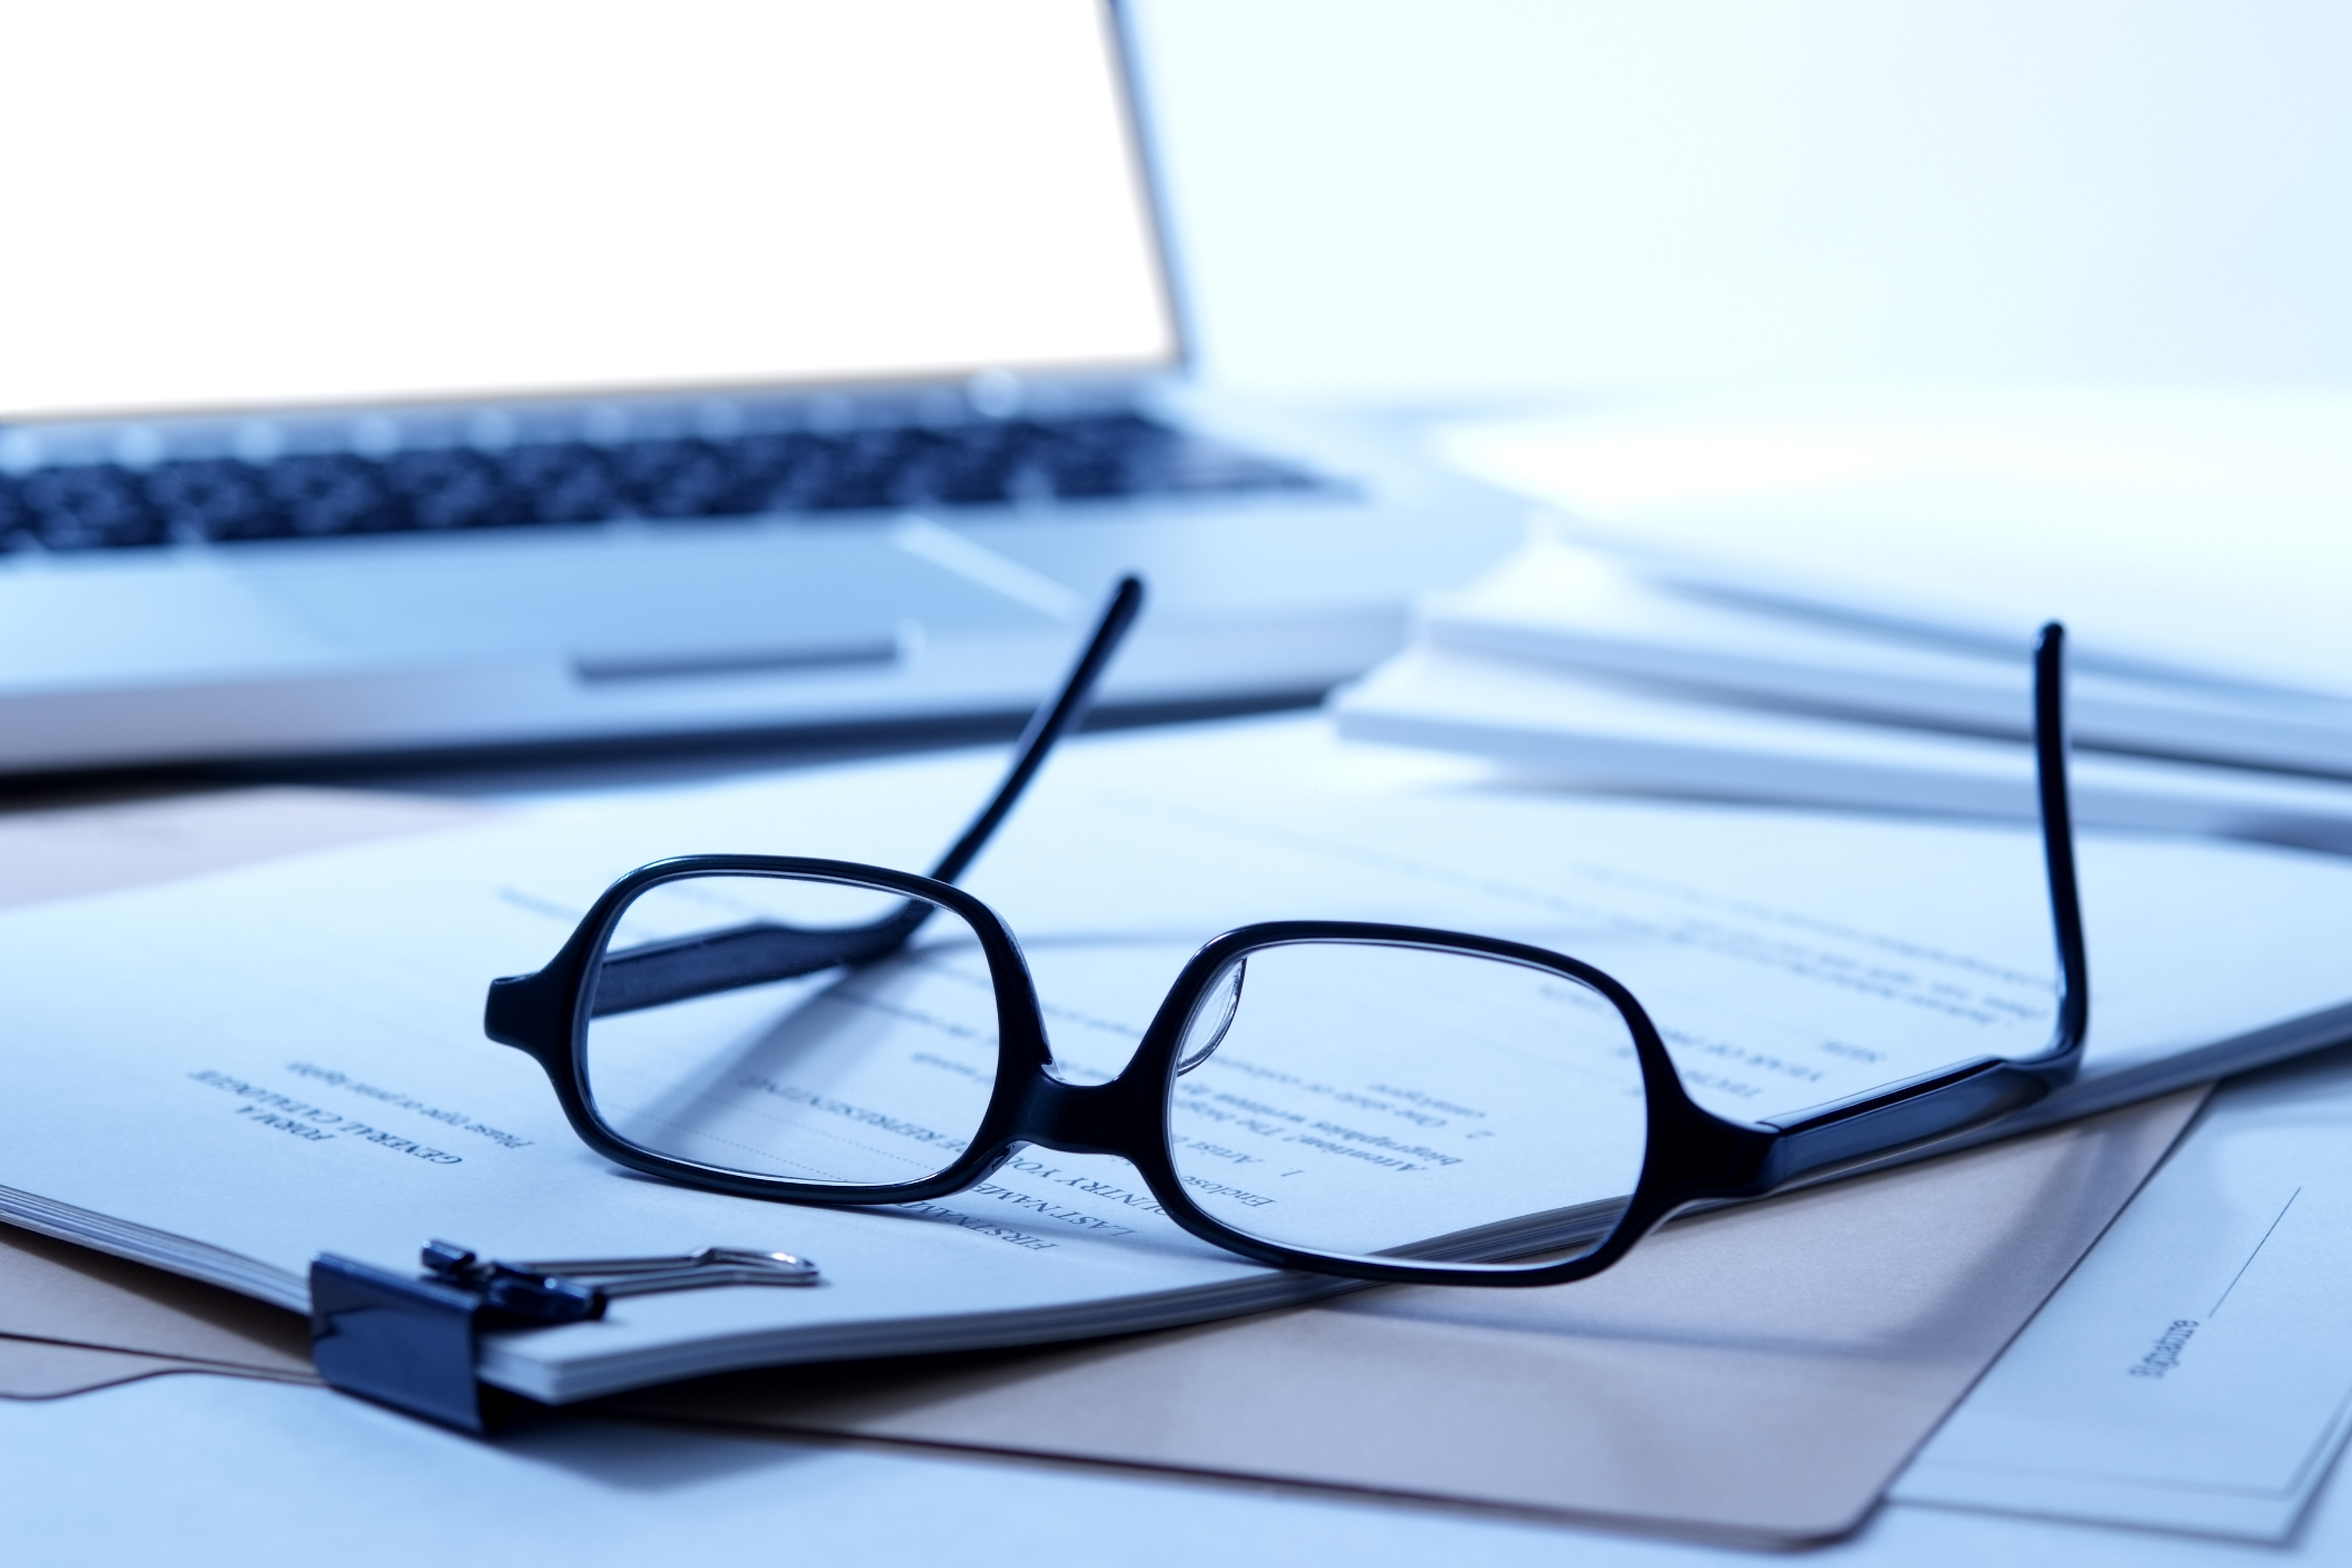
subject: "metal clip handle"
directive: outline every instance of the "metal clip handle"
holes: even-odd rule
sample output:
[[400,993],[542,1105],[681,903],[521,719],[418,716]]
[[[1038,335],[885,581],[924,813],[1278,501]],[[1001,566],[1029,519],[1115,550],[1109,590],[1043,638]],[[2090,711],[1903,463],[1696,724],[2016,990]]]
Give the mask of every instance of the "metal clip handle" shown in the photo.
[[550,1324],[599,1319],[611,1298],[729,1285],[808,1285],[819,1279],[817,1268],[793,1254],[709,1247],[686,1254],[509,1262],[482,1259],[470,1249],[438,1239],[423,1248],[422,1262],[436,1280],[479,1292],[485,1307],[511,1322]]

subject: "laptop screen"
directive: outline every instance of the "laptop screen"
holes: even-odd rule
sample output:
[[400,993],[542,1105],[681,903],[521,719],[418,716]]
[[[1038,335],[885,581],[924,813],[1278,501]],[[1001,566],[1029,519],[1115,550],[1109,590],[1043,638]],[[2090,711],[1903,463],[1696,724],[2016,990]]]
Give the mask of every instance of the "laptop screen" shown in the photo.
[[359,6],[305,0],[79,0],[13,8],[1,29],[0,144],[11,148],[0,253],[0,418],[957,375],[982,369],[1142,371],[1172,363],[1180,351],[1111,21],[1101,0],[421,0]]

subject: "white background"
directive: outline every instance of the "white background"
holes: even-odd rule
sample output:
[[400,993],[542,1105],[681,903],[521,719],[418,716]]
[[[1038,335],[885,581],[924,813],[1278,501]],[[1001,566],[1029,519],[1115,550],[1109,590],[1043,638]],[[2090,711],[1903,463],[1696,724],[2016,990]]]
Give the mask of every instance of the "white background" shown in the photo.
[[2352,5],[2323,0],[1143,0],[1147,58],[1209,369],[1251,384],[1423,396],[1496,390],[1916,380],[2235,382],[2352,380]]
[[[2352,380],[2352,10],[2328,0],[1138,0],[1146,69],[1207,370],[1228,383],[1387,395],[1882,380],[2293,382]],[[875,156],[897,106],[842,102],[841,77],[798,68],[720,0],[679,0],[656,13],[594,4],[346,7],[88,0],[12,9],[0,37],[0,112],[12,154],[0,235],[0,408],[122,401],[124,353],[170,323],[202,374],[165,373],[133,401],[257,397],[323,346],[349,366],[356,334],[376,331],[374,386],[512,383],[519,361],[572,377],[759,374],[859,357],[824,340],[839,312],[780,313],[754,332],[725,303],[762,282],[721,239],[756,222],[740,159],[625,168],[656,106],[688,107],[721,139],[758,103],[824,163],[841,147]],[[1151,353],[1160,326],[1127,281],[1084,306],[1088,279],[1135,277],[1134,226],[1104,226],[1066,272],[1024,271],[988,233],[1038,233],[1077,207],[987,228],[992,183],[969,177],[1024,136],[1028,157],[1066,155],[1076,143],[974,68],[908,89],[967,93],[967,129],[882,153],[952,175],[926,211],[838,191],[841,207],[896,234],[892,265],[772,296],[889,299],[904,340],[865,351],[868,364]],[[608,110],[570,121],[623,180],[551,191],[555,160],[526,132],[449,221],[470,246],[369,220],[417,153],[454,132],[431,79],[484,86],[488,113],[533,94]],[[297,100],[383,130],[356,180],[293,126],[256,116],[268,48],[226,75],[196,47],[239,14],[261,29],[341,36],[343,68],[300,83]],[[992,6],[824,7],[885,53],[892,28],[962,26],[950,58],[976,67],[1022,39]],[[231,307],[190,308],[222,286],[221,258],[192,241],[228,206],[233,219],[308,237],[238,282]],[[613,307],[615,279],[688,247],[708,270],[646,325]],[[356,248],[388,275],[441,282],[441,330],[419,334],[381,279],[340,274]],[[30,68],[58,28],[81,39],[103,91]],[[128,185],[62,204],[58,183],[95,150]],[[77,291],[114,301],[104,320],[58,310]],[[1054,183],[1098,188],[1111,170],[1071,166]],[[225,115],[213,135],[192,136],[195,105]],[[1067,342],[1039,326],[1078,302]]]

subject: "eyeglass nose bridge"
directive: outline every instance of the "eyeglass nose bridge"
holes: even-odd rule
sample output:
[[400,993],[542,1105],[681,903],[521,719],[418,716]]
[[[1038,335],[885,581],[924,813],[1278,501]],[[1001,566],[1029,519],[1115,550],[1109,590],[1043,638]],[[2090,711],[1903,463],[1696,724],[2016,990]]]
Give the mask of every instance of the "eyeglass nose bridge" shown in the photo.
[[1041,1072],[1034,1081],[1016,1118],[1013,1140],[1065,1152],[1110,1154],[1131,1158],[1134,1151],[1150,1146],[1157,1121],[1164,1113],[1156,1084],[1149,1075],[1129,1070],[1109,1083],[1077,1086]]

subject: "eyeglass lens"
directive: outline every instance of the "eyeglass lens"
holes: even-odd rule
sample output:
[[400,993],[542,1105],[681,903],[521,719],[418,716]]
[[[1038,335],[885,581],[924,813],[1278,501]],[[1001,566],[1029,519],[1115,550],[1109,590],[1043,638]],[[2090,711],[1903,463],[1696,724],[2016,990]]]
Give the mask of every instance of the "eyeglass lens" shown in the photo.
[[633,900],[614,927],[597,963],[582,1062],[589,1100],[599,1119],[619,1138],[657,1154],[716,1169],[802,1182],[869,1185],[915,1181],[943,1171],[967,1148],[992,1096],[998,1059],[994,988],[976,934],[955,912],[882,889],[788,877],[730,875],[684,878],[656,884]]
[[1228,967],[1197,1005],[1179,1056],[1169,1121],[1175,1168],[1195,1203],[1228,1226],[1257,1239],[1319,1254],[1490,1258],[1538,1249],[1582,1253],[1612,1230],[1641,1172],[1647,1126],[1643,1077],[1627,1021],[1602,994],[1555,972],[1451,950],[1311,941],[1257,950]]

